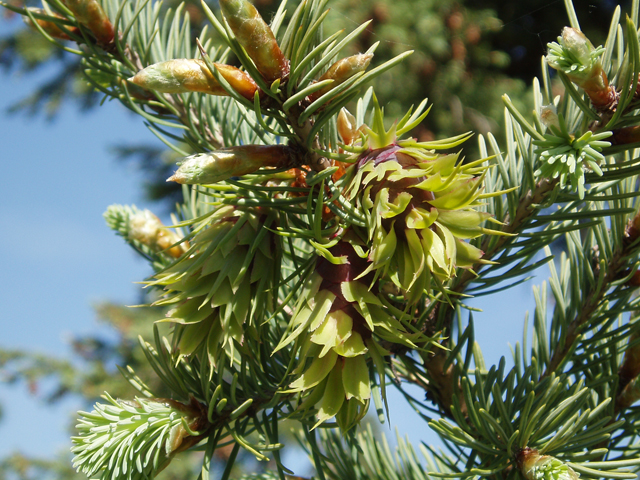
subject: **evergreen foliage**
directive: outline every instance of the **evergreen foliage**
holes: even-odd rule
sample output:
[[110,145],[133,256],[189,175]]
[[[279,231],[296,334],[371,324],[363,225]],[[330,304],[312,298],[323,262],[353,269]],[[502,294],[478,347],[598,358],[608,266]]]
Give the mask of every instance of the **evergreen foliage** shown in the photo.
[[[73,447],[75,469],[94,479],[153,478],[188,449],[199,452],[198,477],[208,480],[222,462],[221,479],[239,478],[234,466],[244,455],[264,461],[268,469],[241,478],[294,478],[279,453],[292,440],[282,433],[282,422],[292,421],[320,479],[470,477],[542,479],[635,478],[640,470],[638,447],[640,355],[637,326],[640,238],[638,179],[640,157],[638,1],[624,19],[616,8],[605,44],[596,48],[582,32],[571,1],[565,2],[569,23],[543,59],[541,80],[532,83],[533,114],[526,114],[504,94],[504,141],[489,132],[478,136],[478,158],[464,158],[458,151],[471,134],[426,140],[407,137],[429,114],[426,99],[395,119],[388,119],[370,83],[409,59],[410,50],[377,62],[378,42],[359,53],[343,53],[368,27],[368,21],[350,31],[334,31],[327,20],[326,0],[279,5],[269,25],[248,0],[220,0],[219,12],[201,4],[208,23],[193,41],[189,14],[146,0],[48,0],[39,11],[0,2],[6,8],[20,14],[50,43],[80,58],[86,80],[106,98],[114,98],[145,119],[150,131],[182,158],[170,180],[182,185],[183,201],[174,209],[174,225],[164,225],[149,211],[115,204],[104,213],[108,225],[149,261],[155,273],[144,282],[149,292],[148,316],[138,347],[129,346],[123,376],[139,394],[109,391],[91,412],[81,412]],[[546,263],[550,272],[548,283],[533,287],[536,301],[532,331],[515,348],[510,369],[505,358],[488,367],[474,339],[474,322],[466,298],[491,294],[527,280],[530,273]],[[389,417],[386,388],[393,382],[441,439],[447,451],[423,445],[419,452],[401,439],[395,452],[360,423],[371,408],[382,423]],[[71,365],[48,365],[48,360],[5,351],[2,363],[17,364],[22,376],[68,373],[60,383],[69,390],[80,388]],[[410,385],[422,388],[426,399],[415,399],[405,389]],[[554,95],[552,75],[564,85],[563,95]],[[0,472],[11,470],[10,459],[0,464]],[[554,262],[551,245],[561,253]]]
[[[376,41],[382,40],[376,52],[377,61],[381,63],[404,51],[407,45],[415,45],[416,52],[407,61],[396,66],[394,75],[386,75],[373,83],[377,93],[385,98],[385,106],[393,118],[400,116],[411,106],[428,97],[438,108],[418,126],[414,135],[423,140],[455,135],[469,131],[498,133],[503,122],[501,95],[506,92],[519,105],[530,110],[523,80],[529,81],[531,74],[521,75],[522,64],[508,77],[503,73],[509,65],[509,56],[503,49],[515,45],[514,38],[503,39],[501,32],[511,31],[513,23],[507,23],[508,28],[500,29],[501,22],[493,11],[501,6],[490,3],[483,7],[474,2],[444,1],[438,2],[403,0],[390,9],[386,3],[332,2],[328,19],[334,29],[350,28],[369,19],[373,19],[365,31],[344,48],[352,54],[369,49]],[[55,73],[29,96],[14,103],[11,112],[44,113],[53,118],[63,103],[72,101],[84,109],[95,108],[100,101],[100,94],[83,79],[83,68],[75,56],[64,55],[34,29],[23,29],[0,40],[0,63],[10,71],[28,74],[40,65],[56,66]],[[177,159],[174,151],[159,154],[157,146],[137,143],[118,146],[115,150],[118,156],[142,169],[148,179],[145,183],[146,194],[150,199],[164,201],[167,211],[183,197],[177,185],[165,181],[172,171]],[[198,2],[190,0],[184,6],[190,17],[191,39],[198,37],[207,20]],[[544,19],[541,36],[562,29],[562,6],[555,6]],[[536,40],[536,45],[527,44],[517,47],[528,52],[518,63],[536,63],[544,45]],[[273,0],[262,0],[256,5],[264,18],[271,19],[278,4]],[[161,11],[179,6],[172,0],[161,3]],[[528,22],[529,16],[522,17],[522,12],[512,11],[505,14]],[[406,16],[395,12],[410,12],[417,23],[407,22]],[[37,0],[24,0],[25,5],[41,6]],[[475,151],[475,144],[469,144],[466,151]],[[414,31],[429,32],[416,38]],[[23,0],[11,0],[13,5],[21,5]],[[402,85],[396,84],[396,78],[404,78]],[[520,36],[518,42],[525,40]]]

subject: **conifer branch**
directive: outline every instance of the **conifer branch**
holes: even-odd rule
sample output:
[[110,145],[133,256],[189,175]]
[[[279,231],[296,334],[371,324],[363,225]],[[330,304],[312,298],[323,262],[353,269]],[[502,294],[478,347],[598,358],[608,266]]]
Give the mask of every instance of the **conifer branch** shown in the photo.
[[[503,250],[509,247],[516,237],[508,236],[519,234],[544,206],[558,184],[558,180],[550,180],[543,178],[535,186],[534,190],[529,190],[520,200],[515,216],[512,220],[508,213],[502,221],[505,225],[500,231],[509,235],[501,236],[496,240],[491,237],[486,237],[480,247],[484,254],[482,260],[492,260],[498,257]],[[471,269],[462,271],[459,277],[455,279],[451,289],[457,293],[463,293],[468,286],[478,276],[472,272],[480,273],[486,264],[478,262]],[[454,306],[441,303],[434,310],[432,318],[436,319],[443,315],[438,309],[446,309],[444,313],[445,321],[436,323],[433,327],[448,330],[455,310]]]
[[[89,475],[115,480],[154,477],[176,454],[203,441],[202,480],[209,480],[214,453],[227,435],[233,445],[221,478],[228,479],[241,452],[274,461],[278,471],[244,478],[294,478],[281,462],[278,422],[295,419],[320,478],[430,478],[410,446],[400,441],[397,454],[356,429],[373,402],[381,421],[385,416],[387,378],[391,378],[418,413],[441,436],[452,457],[427,448],[422,452],[433,474],[451,478],[479,477],[574,480],[579,476],[631,479],[640,462],[628,440],[638,433],[616,416],[638,398],[637,329],[622,318],[640,303],[632,299],[640,233],[637,186],[640,156],[635,150],[640,49],[636,28],[638,7],[622,28],[612,24],[606,46],[595,48],[578,28],[577,15],[566,1],[571,24],[549,48],[542,80],[533,82],[534,117],[528,121],[505,94],[505,150],[490,134],[479,140],[481,159],[464,163],[460,152],[446,154],[469,138],[469,133],[431,142],[402,137],[424,120],[428,112],[426,99],[391,126],[372,89],[361,97],[352,116],[346,106],[360,96],[360,86],[406,59],[408,51],[369,69],[377,43],[363,53],[342,57],[342,49],[370,26],[367,21],[350,32],[323,37],[326,0],[301,1],[288,20],[282,3],[270,27],[248,0],[220,0],[216,14],[203,2],[203,11],[227,50],[213,48],[204,31],[191,47],[189,18],[180,7],[160,20],[160,6],[145,0],[51,0],[55,12],[18,9],[47,40],[72,39],[83,48],[66,50],[81,57],[93,88],[120,101],[146,119],[152,132],[184,158],[170,180],[187,186],[172,227],[164,225],[149,211],[113,205],[105,214],[108,224],[151,263],[155,273],[144,283],[158,293],[151,301],[172,327],[167,339],[154,327],[155,347],[139,337],[142,354],[167,395],[156,396],[132,367],[121,372],[143,397],[130,402],[107,396],[110,406],[97,404],[94,412],[81,414],[74,465]],[[488,367],[474,339],[474,317],[462,318],[463,295],[492,293],[551,259],[549,243],[564,236],[567,241],[560,276],[552,263],[549,284],[557,302],[548,326],[546,287],[534,289],[536,308],[531,353],[516,345],[513,368],[507,369],[505,359]],[[553,99],[547,64],[558,71],[567,93],[562,99]],[[422,388],[435,408],[403,391],[404,381]],[[224,63],[230,51],[241,67]],[[533,260],[544,249],[545,259]]]
[[621,412],[630,407],[638,398],[638,387],[636,386],[637,378],[640,374],[640,352],[638,346],[638,341],[639,337],[638,333],[634,333],[629,338],[629,344],[625,354],[624,360],[618,371],[619,379],[617,387],[615,409],[616,413]]
[[[447,416],[451,416],[450,408],[453,403],[453,396],[459,392],[458,376],[454,364],[450,363],[446,369],[443,368],[450,353],[443,349],[435,349],[422,356],[429,379],[428,383],[424,387]],[[527,192],[520,200],[514,219],[510,221],[508,213],[504,221],[504,226],[501,231],[508,234],[518,234],[544,205],[559,181],[542,179],[536,184],[536,189]],[[455,307],[456,297],[452,296],[452,304],[441,302],[437,304],[430,314],[429,319],[424,326],[426,334],[432,334],[441,330],[448,332],[455,313]],[[483,260],[491,260],[499,255],[509,244],[513,237],[507,236],[500,236],[496,242],[490,237],[486,237],[480,248],[484,251]],[[462,270],[451,288],[453,292],[462,293],[477,276],[472,271],[480,271],[485,265],[477,262],[470,270]],[[461,411],[466,411],[464,397],[459,399]]]
[[555,372],[567,361],[583,326],[590,320],[592,315],[598,311],[605,296],[611,285],[611,283],[625,276],[624,272],[619,269],[626,263],[621,260],[631,252],[622,250],[607,262],[602,284],[595,290],[590,291],[585,297],[581,306],[579,315],[570,322],[567,329],[563,343],[553,352],[548,365],[542,376],[548,376],[551,372]]

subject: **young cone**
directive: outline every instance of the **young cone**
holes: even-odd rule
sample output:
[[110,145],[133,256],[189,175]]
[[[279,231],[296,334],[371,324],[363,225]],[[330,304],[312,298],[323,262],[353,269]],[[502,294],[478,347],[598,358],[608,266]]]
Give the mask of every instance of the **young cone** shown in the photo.
[[458,154],[436,154],[432,148],[451,148],[460,144],[467,136],[432,143],[418,143],[414,139],[396,140],[396,125],[386,132],[383,123],[383,112],[376,104],[373,128],[365,127],[367,146],[345,174],[344,179],[347,197],[365,212],[367,219],[370,263],[363,274],[376,271],[375,278],[387,276],[402,291],[408,304],[415,304],[425,292],[438,288],[456,274],[456,267],[468,268],[481,262],[482,251],[465,241],[486,233],[499,233],[481,226],[492,216],[475,209],[482,190],[483,175],[487,167],[481,166],[483,160],[462,164]]
[[267,266],[280,263],[278,239],[266,229],[273,227],[273,216],[264,215],[252,210],[242,210],[229,206],[221,206],[206,220],[206,225],[191,241],[191,247],[185,256],[164,270],[157,273],[150,285],[164,286],[166,294],[153,304],[173,306],[164,321],[176,324],[177,328],[174,340],[182,356],[200,353],[213,365],[217,365],[223,355],[230,359],[234,358],[237,348],[242,346],[244,337],[247,333],[257,338],[256,328],[265,320],[265,312],[273,308],[273,300],[276,289],[276,272]]
[[[277,350],[296,340],[302,345],[300,357],[302,361],[298,370],[299,377],[289,385],[290,392],[310,392],[300,408],[304,410],[320,402],[317,425],[335,416],[343,432],[353,427],[366,412],[371,394],[368,363],[375,364],[379,373],[384,370],[383,356],[389,353],[377,343],[381,340],[414,348],[417,341],[428,342],[428,338],[417,332],[410,332],[406,324],[411,320],[409,315],[395,308],[378,295],[377,286],[370,287],[373,273],[357,280],[367,268],[368,260],[359,257],[349,241],[343,240],[330,249],[331,260],[319,256],[315,271],[305,284],[291,321],[290,332],[279,344]],[[305,358],[313,358],[311,365],[302,373]]]

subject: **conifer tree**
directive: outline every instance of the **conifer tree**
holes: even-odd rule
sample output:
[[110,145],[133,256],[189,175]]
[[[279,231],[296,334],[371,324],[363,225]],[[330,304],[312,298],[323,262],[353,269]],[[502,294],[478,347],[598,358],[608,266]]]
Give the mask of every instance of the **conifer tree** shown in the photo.
[[[505,94],[504,135],[477,135],[477,159],[461,154],[472,133],[421,142],[410,135],[430,113],[426,98],[397,119],[385,118],[384,101],[366,84],[408,59],[410,50],[378,64],[375,43],[360,53],[343,55],[344,48],[367,29],[367,21],[350,32],[334,31],[326,22],[328,0],[307,0],[295,5],[280,4],[269,25],[248,0],[220,0],[218,12],[201,4],[208,23],[192,44],[188,16],[181,8],[162,11],[159,2],[115,0],[48,0],[40,10],[1,4],[18,13],[47,40],[80,58],[91,87],[140,114],[153,132],[183,158],[168,181],[182,185],[183,200],[174,211],[175,224],[166,226],[150,211],[114,204],[104,213],[108,225],[147,260],[155,273],[147,280],[151,334],[140,337],[134,360],[120,372],[139,393],[106,392],[91,412],[80,412],[72,449],[74,469],[90,479],[151,479],[191,451],[203,452],[198,469],[202,480],[215,476],[211,466],[222,458],[221,479],[235,478],[234,463],[247,454],[266,462],[270,469],[241,478],[299,478],[282,462],[280,451],[291,439],[282,434],[282,421],[293,422],[319,479],[466,477],[544,479],[635,478],[640,468],[638,439],[639,361],[637,324],[640,239],[638,176],[640,159],[638,1],[624,19],[616,8],[605,44],[595,47],[584,32],[569,0],[567,24],[542,60],[541,79],[533,82],[533,112],[521,112]],[[488,295],[527,280],[529,273],[545,263],[550,271],[549,283],[533,287],[536,300],[531,342],[516,343],[510,369],[504,356],[497,365],[487,366],[474,339],[475,324],[465,299]],[[388,417],[387,388],[397,386],[427,425],[439,434],[447,451],[401,442],[395,452],[377,442],[361,421],[370,410],[384,423]],[[410,385],[423,389],[426,399],[417,399],[405,390]],[[553,90],[552,76],[564,86],[560,95]],[[562,251],[555,262],[549,246]]]

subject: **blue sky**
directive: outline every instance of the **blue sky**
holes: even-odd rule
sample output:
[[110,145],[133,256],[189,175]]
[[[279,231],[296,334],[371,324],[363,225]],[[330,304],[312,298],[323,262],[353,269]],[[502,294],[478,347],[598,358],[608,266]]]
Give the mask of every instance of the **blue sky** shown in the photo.
[[[99,330],[106,334],[112,333],[96,322],[92,304],[108,299],[130,304],[135,302],[137,287],[133,283],[148,274],[148,268],[105,224],[101,214],[111,203],[131,203],[142,204],[138,187],[143,180],[138,172],[116,162],[108,152],[109,146],[142,138],[153,140],[141,121],[118,104],[109,103],[89,114],[80,114],[74,106],[65,106],[56,121],[48,122],[41,117],[5,114],[7,107],[27,94],[48,73],[44,70],[35,75],[21,76],[16,74],[0,76],[0,129],[3,182],[0,192],[0,263],[3,273],[0,283],[0,302],[3,306],[1,348],[24,349],[69,358],[69,340],[72,336]],[[8,387],[0,382],[0,399],[5,415],[0,422],[0,456],[16,449],[28,454],[50,453],[69,448],[67,426],[77,402],[68,401],[53,408],[45,405],[39,398],[28,395],[24,385]],[[0,36],[12,26],[3,21],[0,25]]]
[[[101,214],[112,203],[146,205],[141,199],[141,174],[132,167],[118,163],[108,151],[110,146],[125,142],[157,141],[138,118],[116,103],[108,103],[89,113],[81,115],[74,106],[66,105],[54,122],[19,114],[10,116],[5,113],[8,106],[28,93],[48,73],[44,70],[35,75],[0,75],[0,137],[2,141],[1,161],[3,178],[0,194],[0,265],[2,269],[0,303],[4,306],[0,347],[22,349],[70,358],[69,337],[98,331],[106,335],[113,333],[97,323],[91,305],[104,299],[128,304],[135,303],[138,286],[132,283],[144,278],[150,270],[105,224]],[[39,397],[28,394],[24,385],[8,386],[0,382],[0,402],[5,410],[0,425],[0,457],[17,450],[30,455],[49,455],[69,448],[69,427],[75,409],[87,407],[78,400],[68,400],[54,407],[46,405]],[[531,309],[530,286],[524,286],[487,301],[477,300],[475,304],[485,309],[484,313],[475,314],[477,339],[483,348],[489,365],[502,355],[509,357],[508,341],[513,344],[521,339],[524,307]],[[392,426],[415,441],[433,441],[434,435],[396,398],[392,407]],[[15,26],[0,21],[0,37]]]

